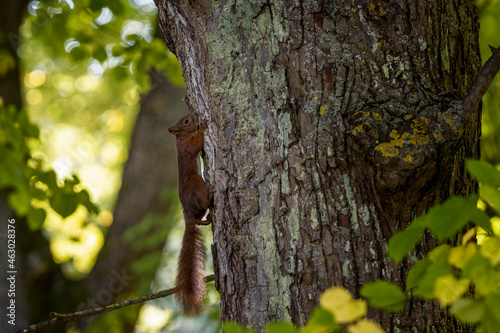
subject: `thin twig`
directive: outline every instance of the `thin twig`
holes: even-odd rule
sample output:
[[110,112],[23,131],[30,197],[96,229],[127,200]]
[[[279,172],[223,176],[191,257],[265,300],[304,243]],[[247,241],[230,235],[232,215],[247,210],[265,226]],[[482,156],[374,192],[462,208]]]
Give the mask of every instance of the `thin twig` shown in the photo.
[[495,48],[490,45],[490,48],[492,52],[492,56],[485,63],[480,70],[462,101],[462,105],[469,113],[476,109],[482,99],[483,96],[493,79],[500,69],[500,48]]
[[[24,333],[33,332],[52,325],[59,322],[69,321],[97,315],[103,313],[116,310],[131,305],[145,302],[154,299],[166,297],[174,294],[174,289],[163,290],[162,291],[139,297],[126,300],[103,307],[88,310],[65,314],[63,314],[52,312],[48,315],[53,318],[46,321],[32,325],[27,328],[18,331],[15,333]],[[205,277],[206,283],[214,281],[214,273]]]

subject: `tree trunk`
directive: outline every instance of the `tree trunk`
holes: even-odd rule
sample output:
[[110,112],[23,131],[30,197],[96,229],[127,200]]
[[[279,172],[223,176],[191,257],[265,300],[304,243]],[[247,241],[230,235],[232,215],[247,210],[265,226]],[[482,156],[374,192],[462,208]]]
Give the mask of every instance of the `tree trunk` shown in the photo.
[[[436,245],[430,236],[416,248],[413,259],[397,267],[387,256],[387,240],[395,232],[407,226],[411,219],[453,194],[465,195],[475,190],[475,184],[466,173],[464,159],[479,157],[480,114],[477,109],[470,115],[462,114],[452,107],[465,93],[480,66],[477,12],[472,2],[447,0],[374,1],[370,2],[344,1],[212,1],[156,0],[168,46],[180,60],[186,83],[190,108],[209,121],[205,143],[205,165],[208,182],[215,184],[213,253],[217,287],[221,294],[222,321],[232,320],[261,329],[268,321],[287,320],[301,326],[305,324],[323,291],[331,285],[341,285],[356,294],[359,287],[367,282],[382,279],[402,285],[412,263]],[[369,315],[388,331],[466,332],[474,329],[457,322],[436,304],[412,299],[403,313],[391,315],[372,310]]]

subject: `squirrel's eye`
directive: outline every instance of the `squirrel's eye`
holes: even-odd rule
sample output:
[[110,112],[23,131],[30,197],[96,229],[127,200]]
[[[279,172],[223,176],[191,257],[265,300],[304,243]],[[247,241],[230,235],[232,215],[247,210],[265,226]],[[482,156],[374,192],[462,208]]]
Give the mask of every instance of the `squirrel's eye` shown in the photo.
[[189,122],[189,120],[187,118],[184,122],[184,124],[188,124]]

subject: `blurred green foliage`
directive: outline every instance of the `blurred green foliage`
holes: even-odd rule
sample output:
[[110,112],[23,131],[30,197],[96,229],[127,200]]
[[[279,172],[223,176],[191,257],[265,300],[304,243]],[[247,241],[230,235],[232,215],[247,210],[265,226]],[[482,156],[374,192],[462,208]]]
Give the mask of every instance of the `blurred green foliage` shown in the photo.
[[[179,64],[176,59],[166,48],[163,41],[153,36],[157,11],[152,1],[144,1],[49,0],[29,2],[25,23],[21,25],[18,52],[21,59],[23,93],[26,107],[30,117],[39,127],[41,140],[28,142],[32,154],[46,172],[53,168],[52,174],[65,191],[55,191],[50,199],[51,207],[59,216],[50,211],[44,217],[40,213],[32,215],[37,217],[39,227],[45,219],[44,228],[51,241],[51,248],[55,261],[66,266],[64,270],[75,278],[90,270],[103,243],[103,233],[112,221],[111,213],[120,185],[123,164],[126,160],[131,135],[140,100],[140,95],[147,92],[153,83],[148,72],[153,68],[165,73],[172,82],[182,85],[183,81]],[[88,207],[91,198],[101,209],[101,213],[95,216],[81,212],[74,214],[78,199]],[[73,185],[82,190],[76,196],[68,194],[68,188]],[[62,179],[69,178],[82,184],[63,183]],[[18,196],[17,203],[30,201]]]
[[25,139],[38,140],[39,129],[29,121],[25,110],[18,110],[12,105],[8,106],[0,106],[0,154],[2,158],[0,162],[0,189],[9,189],[8,200],[9,204],[16,212],[18,216],[27,218],[28,225],[33,231],[41,228],[47,214],[46,210],[49,206],[61,216],[66,217],[75,212],[79,204],[85,206],[89,212],[97,213],[97,208],[90,200],[88,192],[80,188],[80,182],[77,176],[73,175],[71,179],[58,179],[53,171],[44,171],[39,160],[33,158]]
[[[496,165],[500,165],[500,75],[497,75],[487,91],[483,99],[482,129],[481,144],[481,158],[484,160]],[[500,13],[500,0],[476,0],[476,4],[479,8],[480,24],[480,33],[479,37],[480,43],[480,47],[483,63],[491,56],[491,51],[488,46],[500,47],[500,35],[499,31]]]

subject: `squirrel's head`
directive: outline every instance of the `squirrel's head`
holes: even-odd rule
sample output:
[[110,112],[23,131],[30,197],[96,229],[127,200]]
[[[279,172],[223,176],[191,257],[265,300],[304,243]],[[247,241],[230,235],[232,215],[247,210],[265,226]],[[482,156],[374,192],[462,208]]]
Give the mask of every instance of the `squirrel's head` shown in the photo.
[[178,123],[167,130],[172,134],[174,134],[177,138],[188,137],[196,133],[198,122],[198,117],[193,113],[191,113],[183,117],[177,122]]

